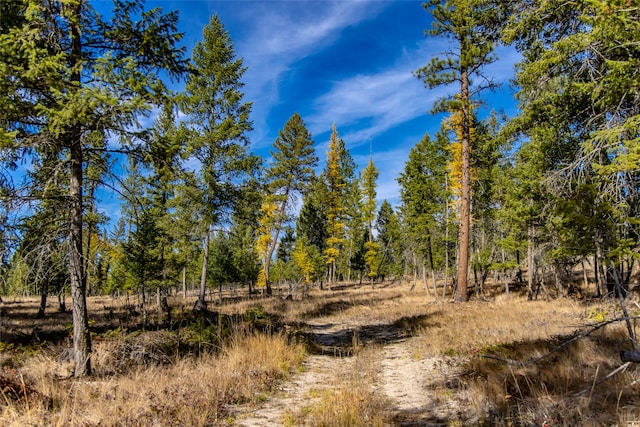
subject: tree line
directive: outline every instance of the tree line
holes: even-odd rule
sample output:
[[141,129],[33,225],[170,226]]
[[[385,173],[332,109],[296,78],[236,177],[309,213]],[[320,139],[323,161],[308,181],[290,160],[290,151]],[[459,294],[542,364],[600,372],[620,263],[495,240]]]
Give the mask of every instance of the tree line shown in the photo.
[[[480,0],[428,1],[424,6],[433,23],[426,36],[447,38],[450,48],[414,73],[430,88],[447,84],[453,92],[434,105],[434,111],[446,115],[439,131],[416,142],[399,177],[400,205],[377,200],[378,171],[373,160],[360,172],[334,124],[323,165],[301,115],[293,113],[273,143],[270,163],[249,151],[252,104],[244,99],[242,79],[246,69],[218,15],[212,16],[188,60],[180,44],[177,13],[144,8],[141,1],[114,1],[112,13],[104,17],[83,0],[53,1],[13,0],[0,3],[0,154],[0,236],[2,243],[0,294],[36,293],[42,295],[41,316],[49,295],[71,293],[76,376],[91,373],[87,295],[109,294],[138,295],[143,304],[154,294],[161,305],[169,289],[198,289],[195,311],[207,309],[207,290],[232,284],[271,294],[275,283],[302,290],[313,283],[330,290],[338,281],[374,281],[388,278],[420,280],[436,298],[465,301],[474,293],[481,295],[489,278],[505,287],[526,279],[528,297],[566,295],[576,269],[595,271],[594,294],[626,295],[639,257],[638,225],[640,90],[640,8],[631,1],[576,1]],[[483,96],[497,87],[485,67],[496,61],[495,47],[510,44],[522,54],[512,79],[520,113],[511,119],[495,112],[480,118]],[[122,201],[118,218],[109,218],[100,211],[100,196],[106,190],[116,192]],[[165,86],[169,80],[184,81],[184,90],[176,94]],[[142,126],[143,117],[156,117],[152,126]]]

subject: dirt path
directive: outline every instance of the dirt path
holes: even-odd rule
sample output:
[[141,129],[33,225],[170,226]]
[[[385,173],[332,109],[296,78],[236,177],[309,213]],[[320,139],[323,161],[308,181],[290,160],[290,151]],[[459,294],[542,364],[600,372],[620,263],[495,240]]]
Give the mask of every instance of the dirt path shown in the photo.
[[443,358],[423,357],[418,353],[411,339],[391,344],[383,348],[380,355],[380,365],[378,379],[378,386],[381,394],[388,399],[395,424],[401,426],[432,426],[449,425],[452,420],[468,420],[460,409],[467,406],[466,394],[459,381],[455,364]]
[[318,398],[322,390],[332,387],[335,382],[336,370],[346,370],[351,362],[351,358],[339,358],[323,355],[311,355],[305,361],[303,371],[298,373],[289,381],[281,385],[280,389],[263,403],[257,407],[244,409],[237,419],[236,425],[240,426],[263,427],[284,426],[287,415],[295,413],[303,407],[308,405]]
[[309,341],[315,343],[318,354],[311,355],[306,358],[302,370],[294,375],[291,379],[280,386],[279,390],[267,399],[263,404],[253,408],[242,408],[236,422],[237,426],[265,427],[280,426],[284,424],[288,413],[293,413],[310,404],[321,396],[321,391],[333,387],[339,372],[347,372],[352,364],[353,359],[349,356],[352,352],[352,347],[354,332],[354,327],[348,327],[343,324],[339,325],[330,319],[315,319],[307,324],[308,331],[303,332]]
[[316,354],[308,356],[301,371],[297,373],[264,402],[254,407],[241,408],[236,417],[236,425],[250,427],[283,426],[290,415],[313,403],[321,395],[321,391],[332,387],[339,382],[353,365],[353,358],[349,357],[355,345],[367,345],[375,343],[380,346],[376,356],[379,365],[376,382],[372,385],[377,394],[388,402],[393,424],[400,426],[431,426],[448,425],[451,420],[464,419],[464,415],[458,410],[466,404],[463,391],[456,376],[455,364],[442,358],[425,358],[420,354],[415,343],[402,328],[394,324],[373,324],[363,325],[363,319],[353,319],[317,318],[307,324],[306,337],[316,344]]

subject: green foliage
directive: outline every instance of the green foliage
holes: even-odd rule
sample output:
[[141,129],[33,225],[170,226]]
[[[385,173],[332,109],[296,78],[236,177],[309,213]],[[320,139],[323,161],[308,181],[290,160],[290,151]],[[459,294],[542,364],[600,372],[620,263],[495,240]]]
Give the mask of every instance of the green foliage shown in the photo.
[[260,268],[258,254],[254,245],[255,239],[255,232],[250,225],[237,224],[232,228],[229,238],[229,244],[232,255],[233,276],[235,280],[239,281],[240,283],[252,285],[257,281],[258,275]]
[[263,203],[262,215],[258,240],[259,248],[263,261],[263,269],[262,276],[268,293],[272,293],[269,275],[271,259],[278,241],[279,234],[290,219],[289,212],[295,197],[300,194],[306,194],[310,189],[315,167],[318,161],[314,147],[314,142],[303,120],[298,114],[294,113],[292,117],[287,121],[274,142],[272,152],[273,162],[266,172],[267,186],[267,199]]
[[214,351],[221,345],[223,331],[218,324],[208,322],[204,319],[201,318],[194,322],[189,323],[187,327],[181,328],[178,332],[178,341],[188,348],[198,349],[198,351]]
[[406,245],[404,244],[400,221],[393,208],[387,200],[384,200],[379,209],[376,221],[377,240],[381,248],[381,252],[379,262],[379,275],[386,276],[390,274],[396,277],[401,276],[404,272],[404,264],[403,253]]
[[276,257],[280,261],[287,263],[291,258],[292,253],[294,244],[296,239],[295,238],[294,232],[291,228],[287,228],[279,243]]
[[233,205],[239,193],[237,179],[247,173],[251,172],[257,164],[257,158],[246,153],[247,133],[253,128],[249,117],[252,105],[250,102],[243,102],[242,84],[241,80],[246,70],[241,59],[236,58],[231,38],[217,15],[213,15],[203,31],[203,40],[196,44],[192,56],[194,71],[188,75],[184,93],[180,97],[180,107],[188,118],[182,123],[179,135],[187,145],[186,155],[195,157],[201,164],[198,178],[199,198],[199,213],[205,224],[213,224],[219,221],[227,208]]
[[564,2],[552,1],[540,3],[528,3],[516,14],[512,15],[504,37],[523,52],[523,61],[519,64],[516,77],[521,113],[509,126],[510,133],[530,139],[520,151],[521,187],[522,195],[519,210],[543,229],[553,259],[566,259],[576,255],[599,252],[600,262],[608,263],[607,257],[629,238],[638,241],[638,231],[632,224],[637,214],[637,191],[628,189],[637,188],[638,104],[631,100],[638,86],[637,73],[631,73],[638,67],[638,8],[621,1]]
[[316,180],[310,192],[305,195],[302,207],[296,222],[296,232],[297,236],[305,236],[309,243],[315,246],[321,254],[324,250],[328,236],[327,231],[327,221],[326,207],[323,202],[324,184],[321,180]]
[[344,244],[345,226],[345,214],[344,210],[345,192],[348,177],[343,174],[348,173],[344,169],[345,164],[348,167],[350,157],[346,151],[344,142],[339,136],[335,125],[333,125],[327,153],[327,163],[322,175],[322,178],[326,185],[326,191],[323,204],[325,208],[326,216],[327,220],[326,224],[327,232],[326,247],[323,253],[326,262],[329,268],[329,279],[332,283],[336,278],[336,266]]
[[377,180],[379,176],[379,172],[374,163],[371,157],[366,167],[362,173],[361,180],[362,198],[363,196],[363,219],[369,230],[369,241],[373,242],[373,225],[376,215],[376,209],[377,205],[376,194]]
[[426,134],[420,142],[410,150],[409,157],[402,172],[397,180],[400,186],[400,193],[403,217],[407,233],[414,251],[423,258],[429,260],[433,263],[432,268],[439,268],[444,262],[448,242],[445,242],[447,228],[453,228],[450,224],[451,220],[448,216],[451,191],[448,185],[448,176],[447,172],[448,156],[447,146],[449,142],[444,132],[439,132],[435,139]]
[[[499,36],[499,25],[501,12],[501,5],[487,0],[458,0],[447,2],[443,2],[439,0],[430,0],[424,3],[424,8],[428,10],[433,17],[432,28],[425,32],[430,36],[444,36],[451,39],[461,54],[451,53],[435,57],[424,67],[415,72],[416,76],[421,79],[429,89],[462,81],[467,73],[475,73],[479,79],[478,89],[492,87],[494,83],[481,72],[484,66],[495,62],[494,46]],[[433,112],[449,112],[461,110],[461,105],[470,101],[462,95],[458,96],[452,96],[441,99],[434,104]]]
[[315,152],[313,139],[304,122],[298,113],[294,113],[285,124],[283,129],[279,131],[278,136],[274,142],[271,154],[274,160],[266,174],[266,178],[269,183],[268,187],[269,193],[278,200],[288,204],[291,201],[287,198],[296,193],[305,193],[309,186],[318,158]]
[[[35,0],[12,3],[2,15],[0,39],[0,85],[2,128],[1,136],[4,165],[13,168],[15,159],[22,159],[26,167],[38,165],[44,159],[55,159],[56,168],[68,174],[68,200],[69,272],[74,311],[74,341],[77,377],[90,372],[90,336],[87,329],[85,251],[82,234],[83,222],[83,201],[92,206],[92,200],[82,200],[85,185],[84,168],[97,138],[87,137],[94,134],[111,135],[119,142],[118,151],[125,153],[140,153],[146,149],[146,135],[137,121],[164,101],[167,91],[160,74],[178,78],[185,69],[181,48],[175,47],[181,36],[177,31],[177,13],[163,14],[158,8],[145,12],[141,1],[118,1],[113,4],[113,11],[103,16],[92,9],[90,2],[42,2]],[[41,200],[46,198],[36,180],[28,179],[26,183],[26,200]]]

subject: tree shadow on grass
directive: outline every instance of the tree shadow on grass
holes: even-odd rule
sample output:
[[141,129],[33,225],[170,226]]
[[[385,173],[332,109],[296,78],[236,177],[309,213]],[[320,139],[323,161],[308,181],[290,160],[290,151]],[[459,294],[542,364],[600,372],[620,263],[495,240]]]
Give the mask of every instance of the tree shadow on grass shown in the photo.
[[[302,314],[301,318],[309,319],[318,317],[329,316],[333,314],[348,310],[350,308],[358,306],[374,306],[380,302],[379,296],[374,291],[361,293],[356,296],[346,294],[343,299],[341,295],[330,295],[334,300],[322,304],[317,307]],[[390,301],[401,298],[401,294],[399,292],[397,295],[385,296],[384,301]]]
[[614,327],[585,337],[575,333],[543,339],[510,342],[471,350],[467,353],[450,356],[460,360],[462,364],[456,376],[421,373],[426,394],[432,396],[422,407],[407,409],[392,409],[392,425],[405,427],[461,425],[522,426],[625,425],[630,420],[640,420],[640,366],[632,365],[609,378],[607,376],[622,365],[617,352],[629,345],[623,327]]
[[421,315],[401,318],[390,324],[376,324],[357,326],[341,326],[331,323],[319,324],[308,324],[302,323],[297,325],[298,331],[294,335],[303,341],[311,354],[328,355],[339,357],[351,356],[359,347],[371,345],[386,345],[406,339],[415,335],[421,328],[436,326],[431,319],[439,313],[434,313],[427,315]]
[[578,331],[571,334],[542,339],[506,343],[481,349],[468,362],[461,376],[461,384],[477,393],[482,393],[487,409],[482,422],[487,425],[600,425],[613,425],[631,417],[636,420],[640,413],[640,370],[637,365],[632,365],[625,371],[605,378],[623,364],[618,353],[629,346],[625,328],[621,325],[614,325],[585,337]]

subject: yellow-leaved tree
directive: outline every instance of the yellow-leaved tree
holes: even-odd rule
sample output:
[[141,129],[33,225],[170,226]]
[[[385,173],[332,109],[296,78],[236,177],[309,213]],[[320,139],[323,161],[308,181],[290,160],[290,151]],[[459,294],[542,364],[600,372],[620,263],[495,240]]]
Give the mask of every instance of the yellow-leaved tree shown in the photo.
[[[462,151],[463,129],[463,116],[461,111],[454,111],[444,121],[443,128],[454,133],[455,138],[446,148],[450,156],[447,166],[448,178],[448,184],[452,195],[451,202],[452,206],[459,215],[462,192]],[[476,139],[476,129],[472,124],[469,128],[469,151],[470,157],[473,153],[473,146]],[[476,178],[473,167],[470,167],[469,173],[470,175],[470,186]]]
[[261,259],[262,263],[262,267],[259,273],[256,285],[259,288],[267,288],[268,272],[266,271],[269,267],[267,260],[271,256],[272,252],[270,250],[273,240],[272,232],[277,212],[277,205],[269,198],[265,198],[261,206],[259,224],[255,246],[256,251]]
[[345,182],[340,165],[340,160],[343,154],[343,150],[344,145],[339,136],[335,124],[332,126],[332,132],[327,153],[327,164],[323,174],[327,187],[326,205],[327,223],[327,233],[326,248],[323,253],[328,269],[328,278],[329,290],[335,281],[336,271],[336,262],[340,254],[341,248],[344,243],[344,238],[345,224],[343,218],[344,214],[343,197]]

